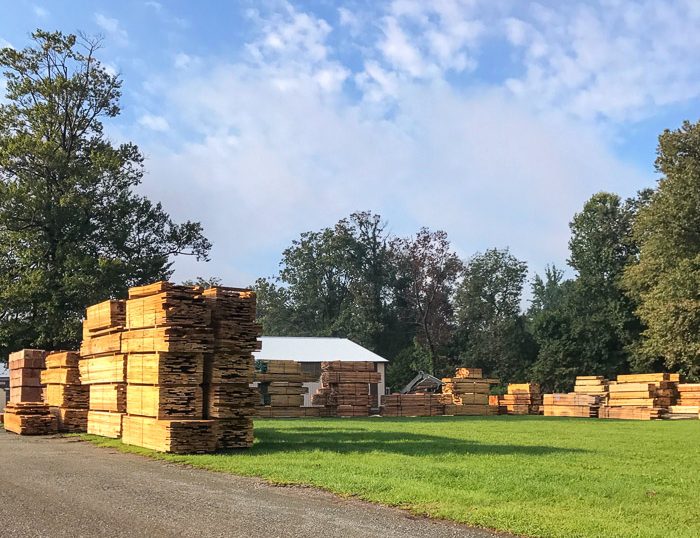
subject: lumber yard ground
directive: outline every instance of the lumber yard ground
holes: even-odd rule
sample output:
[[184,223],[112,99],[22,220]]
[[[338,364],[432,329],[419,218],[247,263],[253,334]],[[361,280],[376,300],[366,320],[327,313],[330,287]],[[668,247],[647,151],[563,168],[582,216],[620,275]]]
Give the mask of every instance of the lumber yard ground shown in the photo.
[[0,520],[2,524],[0,534],[3,538],[52,537],[247,537],[371,537],[450,537],[483,538],[500,536],[491,532],[423,518],[413,518],[403,511],[340,498],[311,488],[275,487],[260,480],[207,471],[96,447],[73,437],[20,437],[0,429]]
[[[490,536],[488,532],[409,518],[402,512],[365,504],[347,497],[404,508],[416,514],[531,536],[554,537],[700,537],[698,502],[700,487],[700,421],[616,421],[612,420],[493,416],[467,417],[256,420],[256,443],[252,450],[212,455],[167,456],[102,438],[83,436],[104,449],[71,439],[23,439],[0,434],[0,453],[5,457],[0,472],[0,516],[6,525],[27,524],[37,515],[51,536],[75,533],[83,524],[96,533],[105,522],[115,527],[114,535],[125,535],[137,525],[154,536],[180,534],[236,536],[237,529],[245,529],[244,534],[274,536]],[[336,497],[312,489],[278,488],[232,475],[259,477],[273,483],[317,486],[345,497]],[[221,471],[212,474],[192,467]]]

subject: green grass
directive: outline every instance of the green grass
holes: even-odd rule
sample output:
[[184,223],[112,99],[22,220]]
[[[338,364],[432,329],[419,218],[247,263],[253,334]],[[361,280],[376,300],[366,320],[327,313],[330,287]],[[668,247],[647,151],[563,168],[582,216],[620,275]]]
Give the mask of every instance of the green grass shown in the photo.
[[256,443],[252,450],[210,455],[179,456],[159,454],[103,438],[84,436],[94,443],[226,473],[261,477],[277,484],[300,484],[316,486],[337,493],[407,509],[414,513],[534,536],[579,537],[700,537],[700,421],[631,422],[533,417],[440,417],[424,418],[256,420]]

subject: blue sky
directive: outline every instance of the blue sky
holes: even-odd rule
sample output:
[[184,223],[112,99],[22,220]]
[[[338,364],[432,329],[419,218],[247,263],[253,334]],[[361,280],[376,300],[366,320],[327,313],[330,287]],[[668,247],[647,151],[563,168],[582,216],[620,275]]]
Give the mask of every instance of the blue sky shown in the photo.
[[123,114],[106,127],[114,141],[133,140],[145,152],[147,174],[140,190],[162,203],[174,218],[201,220],[214,246],[209,264],[178,259],[176,278],[216,275],[235,286],[275,273],[281,252],[301,232],[331,225],[356,209],[379,212],[397,235],[409,235],[422,226],[447,230],[456,250],[464,257],[491,247],[508,247],[535,272],[548,263],[565,264],[570,219],[590,195],[603,189],[628,196],[655,183],[654,161],[657,135],[665,128],[676,128],[685,118],[696,122],[700,90],[700,66],[695,59],[700,48],[700,3],[693,1],[528,2],[513,0],[456,0],[214,2],[124,0],[120,2],[0,0],[0,44],[22,48],[34,28],[104,35],[103,62],[124,77]]

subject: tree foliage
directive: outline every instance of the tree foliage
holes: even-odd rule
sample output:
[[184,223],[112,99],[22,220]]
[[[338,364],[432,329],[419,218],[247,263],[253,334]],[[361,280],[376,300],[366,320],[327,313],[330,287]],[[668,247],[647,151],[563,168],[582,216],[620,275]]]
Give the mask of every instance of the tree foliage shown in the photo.
[[87,305],[112,297],[125,295],[127,287],[171,276],[171,256],[184,253],[206,259],[210,246],[197,222],[174,223],[160,205],[133,192],[143,176],[143,157],[132,143],[113,145],[104,134],[102,120],[116,117],[120,111],[121,79],[103,67],[96,57],[100,42],[71,35],[38,31],[33,34],[34,46],[22,50],[0,49],[0,62],[7,85],[7,104],[0,105],[0,350],[4,352],[18,347],[71,348],[79,342],[79,322]]

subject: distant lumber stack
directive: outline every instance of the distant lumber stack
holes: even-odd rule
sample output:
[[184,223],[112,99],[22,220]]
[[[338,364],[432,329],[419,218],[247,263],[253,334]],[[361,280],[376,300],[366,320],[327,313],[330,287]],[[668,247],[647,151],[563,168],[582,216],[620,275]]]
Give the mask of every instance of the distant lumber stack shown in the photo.
[[281,418],[315,416],[320,416],[321,407],[302,407],[304,402],[304,394],[308,394],[308,388],[303,385],[304,378],[300,362],[288,360],[275,360],[273,361],[257,361],[254,379],[257,385],[258,395],[258,403],[256,407],[256,415],[263,417]]
[[669,418],[674,419],[695,419],[700,418],[700,384],[679,383],[677,386],[678,396],[677,404],[669,407]]
[[46,369],[41,372],[41,383],[46,385],[46,394],[45,403],[49,405],[51,413],[56,417],[59,432],[78,433],[87,431],[87,419],[89,396],[89,387],[81,384],[78,365],[80,356],[79,352],[73,351],[59,351],[46,354]]
[[442,395],[442,401],[445,405],[445,415],[466,415],[483,416],[497,413],[497,409],[489,405],[490,385],[497,384],[498,380],[484,378],[481,368],[458,368],[452,378],[443,378]]
[[83,323],[83,337],[79,367],[82,384],[89,386],[89,408],[87,422],[87,433],[114,438],[121,437],[123,416],[126,411],[126,356],[121,351],[121,337],[126,321],[126,305],[124,300],[109,300],[87,308],[86,317]]
[[507,394],[501,397],[501,402],[506,406],[508,415],[536,415],[542,413],[542,396],[539,384],[533,383],[527,383],[525,384],[509,384],[507,390]]
[[331,361],[322,363],[321,386],[312,398],[312,404],[326,406],[331,414],[343,417],[360,416],[368,416],[371,403],[371,398],[369,392],[369,385],[380,382],[381,376],[376,370],[373,362],[351,362]]
[[8,363],[10,379],[10,402],[16,403],[27,402],[43,402],[43,387],[41,381],[41,373],[45,368],[45,360],[46,352],[43,350],[31,349],[24,349],[10,354]]
[[598,396],[601,402],[604,403],[608,396],[608,380],[603,377],[605,376],[577,376],[575,382],[574,393],[585,395]]
[[544,416],[573,417],[597,418],[600,405],[601,397],[597,395],[592,395],[579,393],[575,393],[543,394],[543,406]]
[[609,386],[609,398],[608,403],[600,408],[599,418],[612,419],[649,420],[668,418],[669,407],[675,404],[677,397],[678,374],[659,373],[643,374],[620,375],[615,382],[611,382]]
[[443,415],[445,411],[445,407],[442,403],[442,399],[440,394],[428,393],[413,393],[411,394],[394,394],[388,395],[383,398],[383,404],[381,412],[383,416],[403,417],[412,416],[439,416]]

